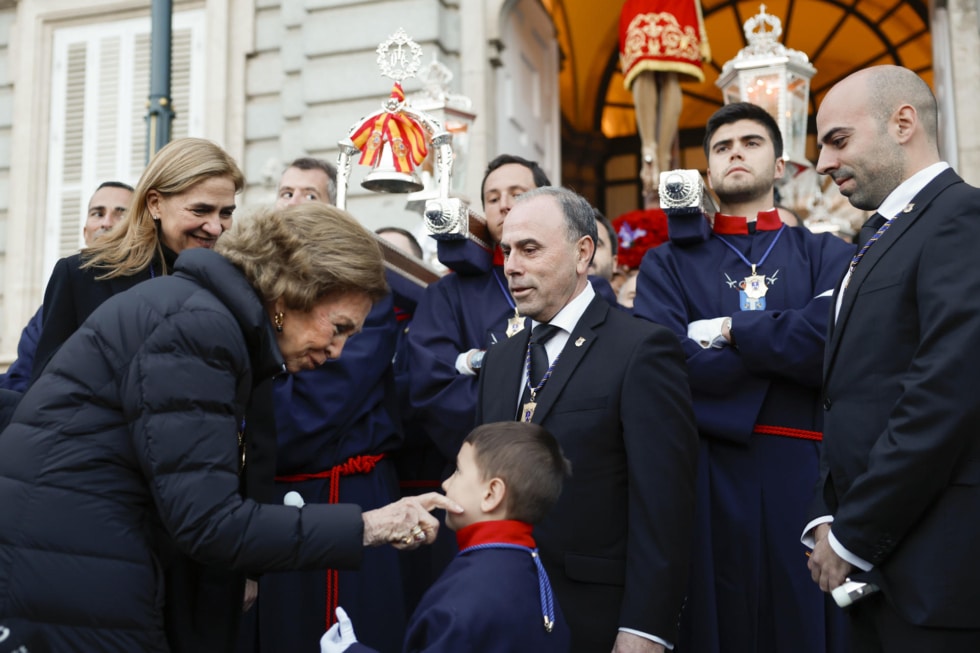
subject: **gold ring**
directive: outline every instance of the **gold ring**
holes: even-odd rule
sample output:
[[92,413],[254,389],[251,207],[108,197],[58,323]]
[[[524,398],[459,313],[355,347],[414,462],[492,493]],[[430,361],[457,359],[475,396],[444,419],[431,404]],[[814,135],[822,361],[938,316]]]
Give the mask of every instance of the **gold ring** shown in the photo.
[[424,539],[425,535],[423,529],[418,525],[416,525],[411,532],[412,537],[419,540]]

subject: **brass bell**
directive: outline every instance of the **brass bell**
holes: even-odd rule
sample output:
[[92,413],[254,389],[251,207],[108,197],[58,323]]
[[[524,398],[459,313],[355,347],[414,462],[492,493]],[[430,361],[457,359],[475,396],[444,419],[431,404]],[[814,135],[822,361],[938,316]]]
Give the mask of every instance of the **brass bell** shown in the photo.
[[424,186],[415,172],[401,172],[396,169],[390,143],[384,142],[382,146],[382,151],[377,163],[371,171],[366,175],[361,184],[363,188],[374,192],[395,193],[411,193],[423,190]]

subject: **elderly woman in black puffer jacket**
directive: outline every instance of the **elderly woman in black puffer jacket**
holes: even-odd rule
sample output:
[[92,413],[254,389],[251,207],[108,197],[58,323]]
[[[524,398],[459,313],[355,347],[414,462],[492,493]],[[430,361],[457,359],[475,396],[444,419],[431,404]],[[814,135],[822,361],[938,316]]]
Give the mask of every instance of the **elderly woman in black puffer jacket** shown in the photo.
[[373,237],[345,212],[313,203],[256,215],[226,233],[213,250],[192,248],[180,254],[172,275],[155,278],[106,300],[60,349],[19,404],[10,425],[0,436],[0,618],[16,618],[38,629],[53,651],[222,651],[232,649],[246,573],[290,569],[358,566],[364,546],[390,543],[403,549],[434,540],[437,523],[428,511],[436,507],[461,510],[439,494],[428,494],[365,513],[355,505],[265,506],[241,497],[248,425],[243,419],[253,386],[272,375],[309,369],[339,355],[347,338],[356,334],[371,306],[386,290],[381,256]]

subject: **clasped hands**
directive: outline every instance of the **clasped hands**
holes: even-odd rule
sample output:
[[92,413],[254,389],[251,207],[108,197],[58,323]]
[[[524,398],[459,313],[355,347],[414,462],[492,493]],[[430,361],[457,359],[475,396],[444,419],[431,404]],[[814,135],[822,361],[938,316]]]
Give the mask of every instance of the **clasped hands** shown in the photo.
[[435,540],[440,522],[429,512],[438,508],[459,514],[463,512],[463,508],[443,495],[435,492],[431,492],[415,497],[406,497],[380,508],[362,513],[362,518],[364,523],[363,542],[364,546],[377,546],[389,543],[399,550],[413,549],[423,544],[430,544]]

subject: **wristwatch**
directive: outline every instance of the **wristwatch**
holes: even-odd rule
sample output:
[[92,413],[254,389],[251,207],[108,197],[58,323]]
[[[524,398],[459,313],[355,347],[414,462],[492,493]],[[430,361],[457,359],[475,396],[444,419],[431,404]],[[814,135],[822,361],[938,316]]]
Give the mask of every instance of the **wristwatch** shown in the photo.
[[481,369],[485,355],[485,350],[480,350],[471,355],[469,364],[471,368],[475,371],[479,371]]

